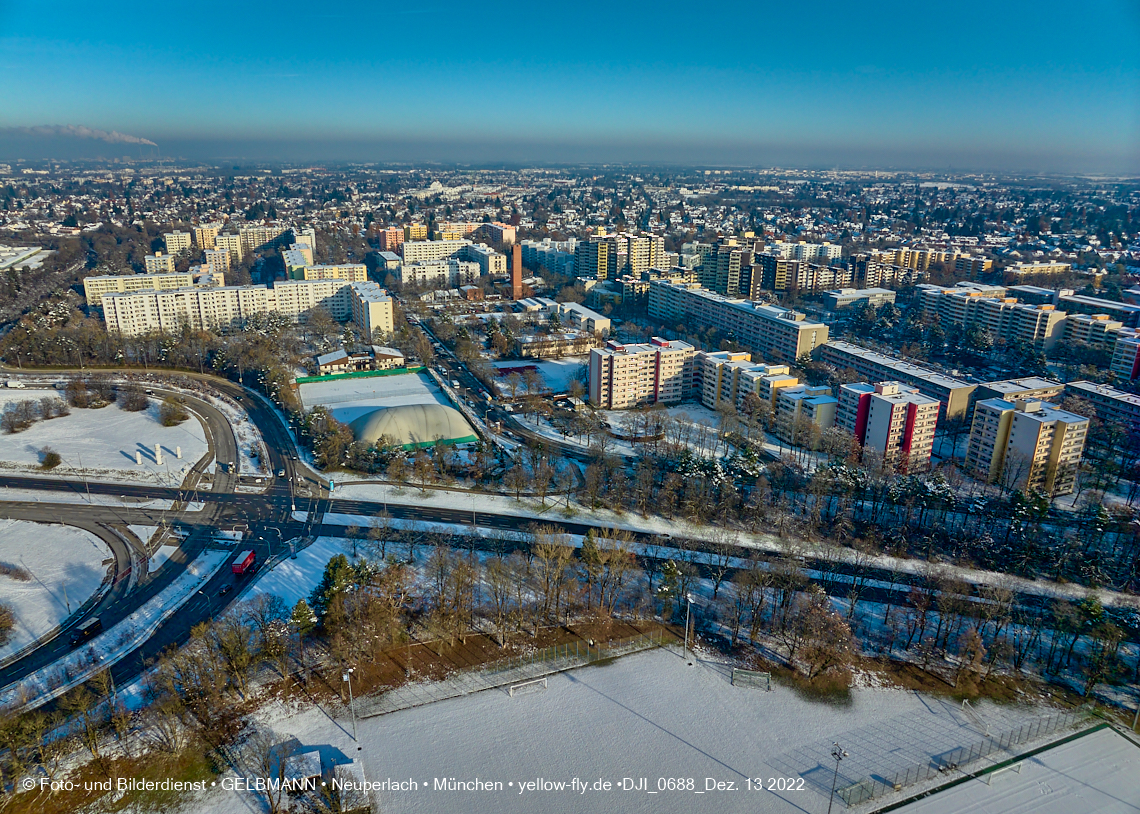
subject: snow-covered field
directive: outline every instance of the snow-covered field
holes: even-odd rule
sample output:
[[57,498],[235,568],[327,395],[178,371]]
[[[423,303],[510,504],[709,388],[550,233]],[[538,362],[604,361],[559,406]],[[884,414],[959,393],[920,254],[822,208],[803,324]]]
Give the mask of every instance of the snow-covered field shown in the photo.
[[1103,729],[1040,753],[1021,762],[1019,771],[1013,768],[990,777],[971,780],[897,809],[898,814],[1009,814],[1023,812],[1038,814],[1136,814],[1140,809],[1140,748],[1110,729]]
[[[531,359],[525,359],[497,362],[493,364],[497,369],[506,368],[518,368],[530,366],[536,367],[550,390],[555,393],[566,393],[572,380],[577,377],[579,369],[589,360],[587,356],[569,356],[561,359],[549,359],[545,360]],[[501,389],[506,389],[504,384]]]
[[[363,761],[369,781],[414,780],[418,789],[379,793],[380,811],[433,814],[631,812],[820,812],[826,809],[833,765],[829,752],[837,739],[851,755],[841,766],[840,784],[874,772],[892,774],[897,768],[979,739],[979,734],[955,703],[899,690],[856,688],[849,706],[811,702],[780,686],[771,693],[731,686],[729,665],[702,660],[690,668],[675,650],[657,650],[550,677],[547,690],[513,696],[494,690],[357,722],[360,752],[354,746],[346,714],[331,720],[324,710],[270,707],[268,723],[283,737],[295,735],[304,746],[320,746]],[[223,792],[220,786],[186,810],[227,814],[249,811],[250,798],[241,792]],[[1039,709],[982,705],[979,714],[997,730],[1037,715]],[[610,790],[530,790],[518,785],[542,779],[570,785],[574,778],[612,783]],[[502,783],[502,791],[437,791],[436,778]],[[767,791],[770,779],[789,778],[795,790]],[[644,790],[621,790],[624,778],[649,786]],[[760,778],[766,790],[748,789],[748,778]],[[682,780],[682,790],[669,789],[669,778]],[[726,784],[706,791],[706,778]]]
[[9,643],[0,649],[0,657],[16,651],[49,632],[83,604],[99,588],[111,564],[104,563],[113,556],[104,542],[89,532],[69,526],[40,524],[26,521],[0,520],[0,562],[24,569],[30,576],[30,580],[22,581],[9,576],[0,576],[0,601],[10,605],[14,611],[16,623]]
[[336,420],[347,423],[377,408],[407,405],[436,403],[449,405],[449,401],[435,383],[426,374],[403,374],[300,384],[300,399],[307,410],[319,405],[326,406]]
[[[114,405],[98,409],[72,409],[70,415],[36,423],[23,432],[0,435],[0,470],[53,477],[75,478],[81,476],[121,482],[179,485],[192,467],[208,451],[206,436],[200,423],[195,416],[175,427],[163,427],[158,418],[159,404],[153,400],[149,410],[136,413],[125,411]],[[0,410],[15,402],[61,396],[60,391],[27,389],[18,391],[5,390],[0,396]],[[47,445],[60,454],[63,463],[46,474],[40,470],[40,450]],[[155,457],[155,444],[160,444],[164,463],[158,466]],[[142,465],[136,464],[136,450],[142,454]],[[182,459],[175,457],[178,446],[182,451]]]

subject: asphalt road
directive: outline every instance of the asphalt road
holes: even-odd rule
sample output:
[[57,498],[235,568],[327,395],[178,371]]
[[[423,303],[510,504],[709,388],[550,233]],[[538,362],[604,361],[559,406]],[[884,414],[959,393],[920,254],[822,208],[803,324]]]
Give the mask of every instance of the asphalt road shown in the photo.
[[[106,628],[125,617],[173,581],[185,566],[206,548],[218,545],[212,540],[217,529],[238,528],[249,530],[242,547],[256,549],[259,563],[287,550],[288,540],[301,537],[303,544],[319,533],[343,534],[343,527],[325,527],[292,520],[291,509],[310,510],[310,517],[320,517],[327,511],[374,516],[384,511],[396,518],[467,525],[473,522],[482,527],[518,531],[541,521],[577,535],[604,527],[584,523],[536,520],[516,515],[361,500],[329,500],[326,480],[297,460],[291,435],[279,415],[265,400],[226,380],[186,373],[189,378],[206,380],[243,406],[265,439],[274,475],[284,468],[286,477],[273,479],[264,493],[251,494],[231,492],[236,480],[215,478],[213,491],[196,494],[206,505],[205,511],[180,515],[177,520],[190,534],[176,555],[164,566],[129,592],[117,591],[100,605],[97,611]],[[120,661],[112,671],[121,684],[136,676],[148,662],[165,649],[186,642],[194,625],[218,615],[240,595],[240,583],[247,579],[223,569],[178,613],[173,615],[143,646]],[[71,503],[56,504],[6,500],[0,487],[0,516],[63,523],[153,524],[157,516],[169,519],[172,513],[150,508],[104,507]],[[183,490],[167,487],[89,483],[17,476],[0,476],[0,485],[39,490],[46,495],[57,492],[105,494],[178,500],[188,497]],[[1,687],[57,659],[71,649],[67,636],[61,636],[0,671]],[[450,368],[452,377],[477,384],[462,367]],[[840,581],[827,586],[835,595],[844,595],[847,586]],[[905,604],[905,586],[890,594],[893,601]],[[887,571],[874,569],[868,573],[872,579],[891,579]],[[635,539],[669,543],[656,535],[634,535]],[[1040,607],[1040,597],[1018,597],[1018,601]],[[225,455],[231,450],[222,441],[217,448]],[[223,597],[221,590],[229,583],[236,586]],[[737,554],[747,557],[756,552],[741,548]],[[305,493],[298,492],[298,478],[304,481]],[[840,574],[850,569],[832,566],[832,570]],[[662,558],[676,553],[663,549]],[[233,433],[213,432],[222,438]],[[866,593],[868,598],[881,592],[877,590]]]

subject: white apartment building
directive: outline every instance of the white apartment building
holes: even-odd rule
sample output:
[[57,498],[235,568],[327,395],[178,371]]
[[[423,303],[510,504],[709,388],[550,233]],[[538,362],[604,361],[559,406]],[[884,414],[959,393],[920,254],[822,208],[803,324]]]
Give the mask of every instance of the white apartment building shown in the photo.
[[1062,262],[1042,261],[1035,261],[1033,262],[1019,262],[1005,269],[1006,273],[1015,275],[1038,274],[1063,274],[1071,271],[1071,264]]
[[1051,495],[1069,494],[1073,491],[1089,425],[1088,419],[1035,400],[1019,399],[1013,402],[995,398],[980,400],[975,409],[965,467],[974,477],[992,483],[1000,482],[1007,488],[1037,488]]
[[363,282],[368,280],[367,267],[363,264],[341,264],[337,265],[308,265],[292,269],[290,275],[291,279],[314,280],[346,280],[350,282]]
[[193,275],[189,272],[177,273],[136,274],[122,275],[108,275],[87,277],[83,280],[85,297],[88,307],[101,307],[103,295],[114,293],[123,293],[147,290],[167,290],[194,286]]
[[[481,274],[478,263],[452,258],[420,262],[403,262],[395,269],[394,275],[401,285],[418,286],[435,289],[452,288],[475,283]],[[403,245],[417,245],[412,242]]]
[[787,309],[723,296],[699,287],[654,279],[649,286],[649,316],[671,323],[686,322],[693,325],[714,327],[725,335],[750,348],[759,356],[778,362],[793,363],[803,356],[812,353],[828,341],[828,327],[821,323],[806,321],[804,314]]
[[1023,342],[1045,351],[1051,350],[1064,335],[1067,313],[1056,309],[1052,304],[1022,304],[1015,298],[992,294],[995,290],[1006,291],[999,287],[991,288],[967,284],[960,284],[952,288],[930,285],[919,286],[921,300],[925,314],[929,316],[937,315],[945,325],[976,326],[983,328],[996,338],[1011,342]]
[[[262,247],[274,242],[284,234],[290,231],[290,227],[278,224],[270,225],[256,225],[240,226],[238,233],[241,243],[243,254],[249,254]],[[315,234],[312,246],[315,248]]]
[[269,288],[263,285],[208,288],[180,288],[167,291],[147,290],[131,293],[109,293],[102,296],[104,315],[108,332],[131,336],[154,332],[175,333],[184,326],[215,331],[239,329],[250,316],[259,313],[278,312],[298,321],[315,308],[322,308],[338,320],[353,318],[353,298],[381,304],[359,309],[368,311],[366,322],[368,331],[391,329],[391,299],[383,304],[386,293],[373,283],[352,283],[342,280],[317,280],[313,281],[282,281]]
[[182,252],[189,252],[191,248],[191,241],[192,237],[191,233],[176,230],[172,232],[164,234],[164,241],[167,253],[172,255],[176,255]]
[[307,246],[309,253],[309,262],[313,262],[313,253],[317,248],[316,233],[314,227],[308,227],[302,228],[294,227],[292,230],[295,240],[295,244],[290,248],[301,249]]
[[1114,349],[1123,327],[1123,323],[1113,319],[1107,314],[1069,314],[1065,320],[1062,341],[1069,346],[1082,344],[1097,348]]
[[819,244],[800,241],[798,242],[776,242],[766,245],[764,251],[782,259],[828,262],[842,258],[842,247],[828,242]]
[[401,244],[400,248],[401,258],[404,263],[421,263],[438,261],[451,257],[466,247],[472,245],[471,241],[465,240],[448,240],[438,241],[416,240],[409,240]]
[[941,403],[936,399],[921,394],[917,388],[893,381],[874,384],[864,383],[843,384],[839,390],[839,403],[836,424],[851,434],[864,450],[872,450],[882,456],[883,464],[905,472],[920,472],[929,469],[934,437]]
[[1140,329],[1128,328],[1121,328],[1116,334],[1113,349],[1111,368],[1112,372],[1125,381],[1133,381],[1140,377]]
[[175,260],[173,256],[165,254],[160,251],[152,255],[147,255],[144,259],[144,266],[147,274],[171,273],[175,273]]
[[689,396],[692,388],[695,349],[686,342],[670,341],[654,337],[649,343],[625,345],[611,341],[604,347],[591,350],[589,364],[589,400],[595,406],[602,409],[626,409],[645,404],[661,403],[678,404]]
[[575,275],[575,253],[578,242],[575,238],[564,241],[554,241],[549,238],[545,238],[541,241],[525,240],[519,244],[522,251],[522,258],[524,265],[532,269],[545,268],[555,273],[571,276]]

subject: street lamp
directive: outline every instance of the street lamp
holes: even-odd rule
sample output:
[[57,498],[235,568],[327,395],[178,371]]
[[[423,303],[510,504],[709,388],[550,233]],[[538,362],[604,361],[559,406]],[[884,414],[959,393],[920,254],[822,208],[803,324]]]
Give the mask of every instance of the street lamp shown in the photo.
[[347,683],[350,697],[350,707],[352,715],[353,735],[354,741],[358,743],[355,711],[351,680],[351,676],[355,669],[350,667],[346,669],[342,676],[343,681]]
[[[685,639],[685,650],[686,658],[689,658],[689,631],[691,607],[693,600],[692,594],[686,593],[685,597],[686,605]],[[689,666],[692,666],[693,661],[688,661]]]
[[835,768],[829,801],[828,814],[831,814],[832,807],[839,765],[842,760],[848,756],[848,752],[842,749],[838,742],[834,742],[831,755],[835,761]]

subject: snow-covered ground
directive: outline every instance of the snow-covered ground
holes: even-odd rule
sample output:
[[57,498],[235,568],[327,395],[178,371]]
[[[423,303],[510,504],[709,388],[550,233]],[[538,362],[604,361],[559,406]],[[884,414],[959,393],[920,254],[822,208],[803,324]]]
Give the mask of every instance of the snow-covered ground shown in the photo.
[[[179,485],[192,467],[208,450],[204,430],[196,416],[174,427],[163,427],[158,417],[159,404],[153,400],[149,409],[137,413],[125,411],[114,405],[98,409],[72,409],[70,415],[36,423],[23,432],[0,435],[0,470],[53,477],[74,478],[82,476],[122,482]],[[61,396],[59,390],[5,390],[0,396],[0,410],[15,402]],[[40,471],[41,449],[47,445],[60,454],[63,463],[47,473]],[[155,444],[160,444],[163,462],[160,466],[155,457]],[[141,452],[142,465],[136,464],[135,452]],[[175,456],[178,446],[182,452],[181,460]]]
[[113,563],[107,563],[113,556],[105,543],[92,533],[69,526],[40,524],[32,522],[0,519],[0,563],[21,568],[31,576],[26,581],[0,575],[0,601],[13,607],[16,623],[9,643],[0,648],[0,658],[16,651],[46,634],[62,622],[98,590]]
[[160,526],[136,525],[127,525],[130,530],[145,546],[151,539]]
[[151,636],[158,626],[189,601],[193,601],[199,588],[230,560],[231,552],[223,550],[207,550],[200,554],[174,581],[126,618],[98,635],[87,644],[18,681],[6,686],[0,694],[0,704],[8,705],[23,699],[34,699],[28,703],[33,707],[46,703],[116,662]]
[[1001,773],[968,781],[897,809],[898,814],[980,814],[1026,812],[1037,814],[1138,814],[1140,806],[1140,748],[1112,729],[1103,729],[1040,753]]
[[152,573],[158,570],[178,550],[178,546],[169,544],[160,546],[148,562],[148,573]]
[[[589,361],[587,356],[569,356],[558,359],[523,359],[497,362],[493,364],[496,369],[509,368],[521,368],[531,366],[535,367],[541,375],[547,387],[554,393],[567,393],[571,381],[577,378],[579,369]],[[500,378],[500,389],[506,393],[506,386]]]
[[261,572],[249,594],[250,598],[259,594],[278,595],[290,608],[303,598],[307,599],[320,581],[326,564],[335,556],[342,553],[352,557],[352,543],[348,539],[331,537],[318,537],[313,543],[297,553],[297,560],[285,559],[274,566],[272,570]]
[[[355,748],[347,715],[331,720],[324,710],[270,707],[266,722],[283,737],[296,736],[303,746],[319,746],[363,761],[369,781],[412,780],[415,790],[379,792],[380,811],[424,814],[542,812],[549,814],[595,812],[810,812],[825,811],[834,763],[829,755],[837,739],[849,753],[840,770],[841,785],[872,773],[888,773],[980,738],[956,703],[896,689],[855,688],[849,705],[811,702],[780,686],[771,693],[732,686],[730,665],[701,660],[691,668],[675,650],[657,650],[549,677],[548,689],[514,696],[494,690],[357,722],[360,751]],[[248,793],[223,791],[221,785],[185,810],[229,814],[250,811]],[[1035,716],[1040,710],[982,704],[979,713],[995,730],[1006,729]],[[574,778],[612,783],[610,789],[532,790],[518,785],[540,779],[570,785]],[[501,783],[501,791],[437,791],[436,778]],[[648,780],[646,790],[622,790],[623,779]],[[773,778],[790,779],[793,790],[766,790]],[[748,778],[760,778],[765,790],[749,789]],[[669,779],[682,779],[682,789],[669,789]],[[706,777],[726,785],[707,790]]]
[[436,403],[449,405],[448,399],[426,374],[404,374],[301,384],[299,389],[302,402],[307,410],[319,405],[326,406],[338,421],[348,423],[360,416],[381,407]]

